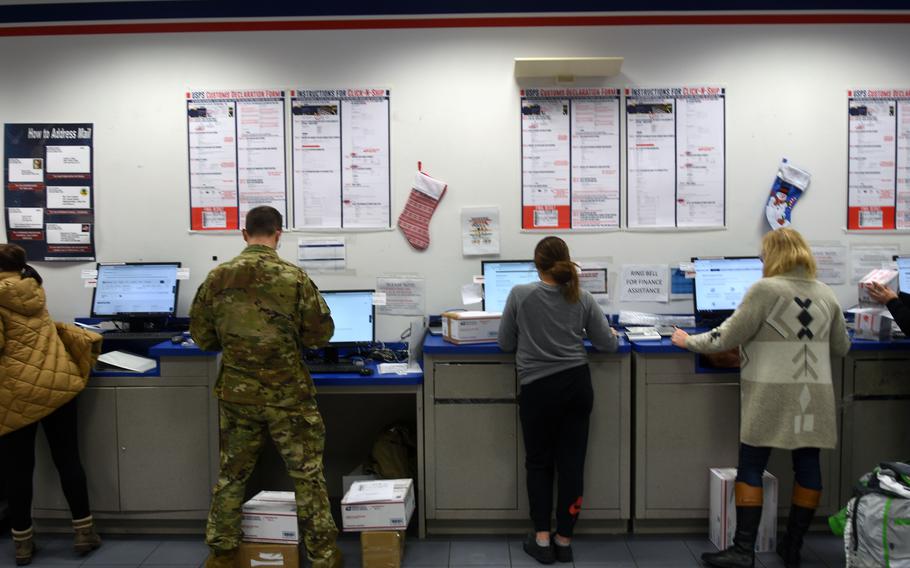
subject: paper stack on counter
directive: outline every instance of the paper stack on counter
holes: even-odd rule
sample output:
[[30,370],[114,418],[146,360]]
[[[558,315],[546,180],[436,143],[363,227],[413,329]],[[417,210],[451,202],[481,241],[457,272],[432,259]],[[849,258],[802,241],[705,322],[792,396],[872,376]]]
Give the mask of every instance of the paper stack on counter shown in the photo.
[[144,373],[155,368],[158,363],[153,359],[140,356],[123,351],[112,351],[98,356],[98,362],[108,366],[138,373]]

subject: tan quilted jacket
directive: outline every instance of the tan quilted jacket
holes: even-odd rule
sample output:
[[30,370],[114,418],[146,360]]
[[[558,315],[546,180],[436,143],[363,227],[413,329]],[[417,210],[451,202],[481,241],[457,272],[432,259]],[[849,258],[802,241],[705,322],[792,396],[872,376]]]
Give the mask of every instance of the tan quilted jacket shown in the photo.
[[47,310],[44,290],[34,279],[24,278],[14,272],[0,272],[0,436],[40,420],[76,396],[85,386],[95,360],[100,352],[101,336],[71,325],[52,322]]

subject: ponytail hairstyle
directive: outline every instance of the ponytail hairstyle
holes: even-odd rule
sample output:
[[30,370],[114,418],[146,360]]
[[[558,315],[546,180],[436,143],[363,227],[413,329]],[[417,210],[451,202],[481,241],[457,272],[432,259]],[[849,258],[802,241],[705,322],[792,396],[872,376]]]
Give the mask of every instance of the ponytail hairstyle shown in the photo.
[[562,288],[563,295],[569,303],[578,303],[580,296],[580,287],[576,264],[571,260],[567,244],[561,238],[550,236],[541,240],[535,248],[534,257],[534,262],[537,269],[553,278]]
[[26,252],[21,246],[14,244],[0,244],[0,271],[13,272],[18,272],[24,278],[33,278],[40,286],[43,282],[43,280],[38,272],[34,268],[27,264]]

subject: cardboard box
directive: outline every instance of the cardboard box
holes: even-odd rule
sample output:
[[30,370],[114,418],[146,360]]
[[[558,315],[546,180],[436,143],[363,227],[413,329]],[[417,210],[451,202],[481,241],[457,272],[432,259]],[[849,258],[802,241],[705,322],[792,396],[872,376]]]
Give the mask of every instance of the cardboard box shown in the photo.
[[502,313],[496,312],[472,311],[452,311],[441,313],[443,333],[443,338],[447,341],[457,344],[488,342],[495,341],[498,336],[498,331]]
[[864,276],[858,283],[858,299],[859,303],[867,303],[876,304],[869,295],[868,285],[874,282],[889,288],[896,293],[898,286],[898,270],[882,268],[873,270]]
[[299,553],[298,544],[271,544],[242,542],[239,548],[236,565],[239,568],[299,568]]
[[415,494],[412,479],[398,479],[361,482],[355,482],[343,498],[341,506],[343,527],[346,532],[402,530],[406,529],[415,508]]
[[296,544],[300,542],[295,494],[291,492],[262,491],[244,504],[242,508],[242,520],[241,525],[245,541],[265,543]]
[[361,533],[362,568],[400,568],[403,559],[405,542],[405,531],[375,531]]
[[[734,488],[737,470],[733,468],[710,468],[710,492],[709,537],[711,541],[720,551],[732,545],[736,527],[736,512]],[[776,547],[777,525],[778,481],[773,475],[766,471],[763,475],[763,508],[756,545],[756,552],[765,552],[774,551]]]
[[877,307],[854,309],[854,338],[882,341],[889,341],[891,338],[892,326],[892,320],[887,308]]

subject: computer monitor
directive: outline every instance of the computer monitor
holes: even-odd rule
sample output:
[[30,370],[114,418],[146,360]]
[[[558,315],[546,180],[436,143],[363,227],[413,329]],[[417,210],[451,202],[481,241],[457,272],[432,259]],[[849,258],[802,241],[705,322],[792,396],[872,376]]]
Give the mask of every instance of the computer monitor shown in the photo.
[[375,337],[375,308],[373,302],[374,290],[340,290],[336,291],[320,291],[330,309],[335,326],[335,330],[328,347],[324,348],[324,359],[328,362],[338,362],[338,347],[373,342]]
[[692,258],[695,269],[695,289],[694,300],[696,316],[703,323],[717,324],[730,315],[739,305],[749,287],[762,277],[763,262],[757,257],[717,257],[713,258]]
[[539,281],[538,272],[532,260],[507,260],[505,261],[482,261],[482,268],[484,295],[482,309],[493,312],[500,312],[504,310],[508,294],[515,285]]
[[140,263],[98,263],[97,268],[97,283],[93,293],[91,315],[95,318],[105,318],[128,322],[130,331],[156,330],[164,328],[168,318],[176,315],[179,281],[176,274],[181,265],[180,262],[160,262]]
[[899,291],[904,294],[910,293],[910,256],[894,256],[892,260],[896,261],[899,277]]

